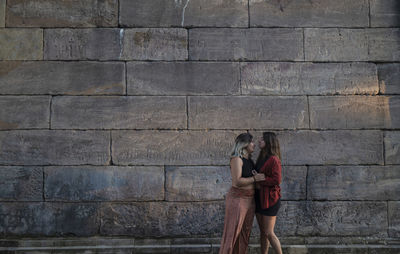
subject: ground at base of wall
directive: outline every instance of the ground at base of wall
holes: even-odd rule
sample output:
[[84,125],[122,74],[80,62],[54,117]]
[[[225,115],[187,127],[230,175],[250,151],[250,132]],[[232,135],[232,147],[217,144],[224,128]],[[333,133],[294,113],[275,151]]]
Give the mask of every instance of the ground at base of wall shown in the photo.
[[[0,254],[6,254],[17,253],[42,254],[81,253],[90,254],[99,253],[103,254],[108,253],[128,254],[147,253],[218,253],[220,238],[185,238],[163,239],[144,239],[109,237],[92,237],[88,238],[66,237],[64,238],[6,238],[0,239]],[[315,237],[311,238],[297,237],[288,237],[286,238],[281,238],[283,253],[292,254],[341,254],[345,253],[358,254],[400,254],[400,239],[396,238],[379,239],[375,238],[345,237]],[[252,238],[248,254],[260,253],[258,239]],[[271,248],[270,253],[275,253]]]

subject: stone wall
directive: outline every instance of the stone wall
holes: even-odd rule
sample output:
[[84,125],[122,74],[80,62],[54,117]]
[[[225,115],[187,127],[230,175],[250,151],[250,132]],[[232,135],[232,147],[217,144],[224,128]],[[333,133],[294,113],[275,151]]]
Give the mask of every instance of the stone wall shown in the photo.
[[400,7],[398,0],[203,0],[63,0],[0,0],[0,237],[105,236],[127,236],[138,238],[221,237],[224,215],[224,196],[230,185],[229,161],[228,154],[235,135],[249,129],[257,138],[265,129],[278,132],[283,156],[283,202],[275,230],[284,243],[292,239],[310,243],[336,242],[338,238],[387,240],[400,238]]

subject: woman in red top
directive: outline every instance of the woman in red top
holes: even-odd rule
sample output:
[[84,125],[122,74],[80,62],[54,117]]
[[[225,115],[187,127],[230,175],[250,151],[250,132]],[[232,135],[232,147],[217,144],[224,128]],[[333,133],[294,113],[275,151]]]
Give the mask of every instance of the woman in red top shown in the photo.
[[276,220],[276,216],[280,207],[280,201],[281,195],[280,190],[281,178],[281,158],[279,142],[274,132],[264,132],[262,138],[259,139],[259,146],[261,150],[256,163],[256,170],[260,173],[265,173],[265,181],[257,182],[255,194],[256,212],[256,216],[260,230],[260,239],[262,254],[268,254],[269,244],[271,244],[277,254],[281,254],[282,251],[280,242],[274,232],[274,228]]

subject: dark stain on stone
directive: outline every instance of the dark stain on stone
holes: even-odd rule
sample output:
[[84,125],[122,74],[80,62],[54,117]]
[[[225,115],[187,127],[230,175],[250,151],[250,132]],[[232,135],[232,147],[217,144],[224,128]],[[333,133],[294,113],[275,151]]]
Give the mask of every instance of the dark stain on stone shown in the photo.
[[149,31],[147,32],[136,32],[134,36],[134,41],[136,45],[143,46],[144,44],[149,42],[151,37],[151,33]]
[[5,62],[0,62],[0,76],[4,76],[15,69],[19,67],[23,62],[21,61],[3,61]]

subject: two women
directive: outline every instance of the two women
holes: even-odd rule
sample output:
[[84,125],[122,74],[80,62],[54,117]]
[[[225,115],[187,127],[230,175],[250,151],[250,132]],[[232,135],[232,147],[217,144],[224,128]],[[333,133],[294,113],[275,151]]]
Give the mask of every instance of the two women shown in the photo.
[[251,159],[251,155],[254,151],[254,146],[252,134],[246,133],[242,133],[235,139],[235,143],[232,151],[230,164],[232,180],[232,186],[226,196],[226,200],[224,228],[219,254],[235,253],[247,253],[249,239],[255,212],[260,229],[260,240],[262,253],[268,253],[269,243],[274,247],[276,253],[282,253],[280,243],[273,231],[276,219],[276,215],[280,206],[280,190],[279,185],[281,181],[281,171],[279,143],[274,133],[268,132],[264,132],[262,137],[259,141],[259,145],[261,149],[256,166]]

